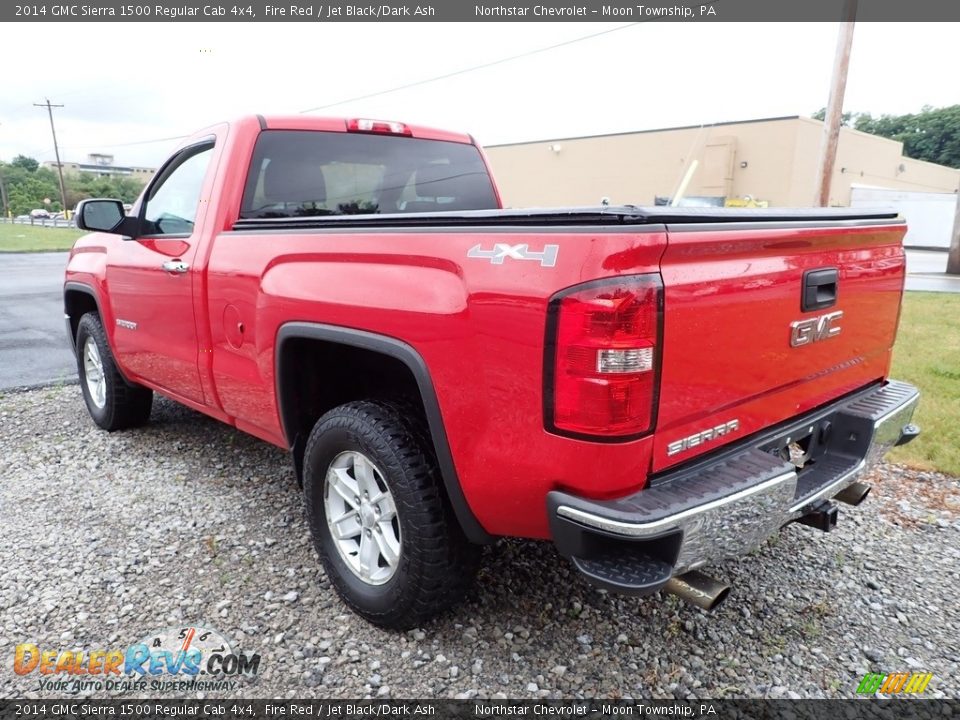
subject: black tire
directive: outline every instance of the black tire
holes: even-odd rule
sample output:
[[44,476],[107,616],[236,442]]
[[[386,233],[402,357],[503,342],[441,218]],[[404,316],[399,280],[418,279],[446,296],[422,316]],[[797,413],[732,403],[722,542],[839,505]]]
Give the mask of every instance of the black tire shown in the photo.
[[[480,548],[467,541],[441,488],[435,457],[427,442],[422,420],[397,404],[379,401],[360,401],[337,407],[319,419],[309,436],[304,455],[304,494],[307,515],[314,542],[328,577],[345,603],[369,622],[388,629],[405,630],[419,625],[460,602],[471,585],[479,565]],[[360,453],[372,462],[394,500],[400,552],[392,576],[381,584],[371,584],[350,567],[335,543],[326,519],[327,474],[333,461],[346,453]]]
[[[111,431],[140,426],[149,421],[152,405],[153,391],[142,386],[128,384],[117,369],[101,320],[95,312],[84,314],[78,324],[76,343],[78,371],[80,384],[88,411],[95,423],[102,429]],[[103,400],[102,407],[92,396],[86,373],[85,354],[88,341],[96,346],[103,372]]]

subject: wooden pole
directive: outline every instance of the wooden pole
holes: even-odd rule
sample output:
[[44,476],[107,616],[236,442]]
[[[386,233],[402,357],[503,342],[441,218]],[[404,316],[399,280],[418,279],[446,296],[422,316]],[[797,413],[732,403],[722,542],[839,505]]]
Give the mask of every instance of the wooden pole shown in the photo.
[[0,200],[2,200],[3,210],[3,217],[6,218],[9,216],[9,205],[4,175],[0,174]]
[[828,104],[824,121],[824,130],[818,166],[814,206],[826,207],[829,203],[831,181],[836,159],[838,141],[842,118],[842,110],[852,44],[857,4],[857,0],[847,0],[844,12],[845,21],[841,23],[838,37]]
[[2,201],[3,209],[3,217],[6,219],[10,215],[9,210],[9,205],[4,175],[0,174],[0,201]]
[[62,164],[60,158],[52,111],[53,108],[62,108],[64,105],[52,105],[47,98],[44,104],[33,104],[38,107],[46,107],[48,111],[53,139],[56,160],[58,173],[62,204],[62,208],[65,218],[68,212]]
[[946,272],[949,274],[960,275],[960,192],[958,192],[955,214],[948,257]]

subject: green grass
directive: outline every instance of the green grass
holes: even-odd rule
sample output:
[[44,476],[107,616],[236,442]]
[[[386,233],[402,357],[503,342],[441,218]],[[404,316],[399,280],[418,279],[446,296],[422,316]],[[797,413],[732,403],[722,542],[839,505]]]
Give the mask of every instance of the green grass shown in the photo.
[[909,382],[920,388],[922,396],[914,421],[921,427],[922,433],[914,442],[891,452],[888,459],[921,469],[934,470],[960,477],[960,294],[912,292],[906,294],[895,351],[891,377]]
[[76,239],[86,233],[72,228],[60,228],[44,227],[37,225],[0,223],[0,252],[29,252],[69,250]]

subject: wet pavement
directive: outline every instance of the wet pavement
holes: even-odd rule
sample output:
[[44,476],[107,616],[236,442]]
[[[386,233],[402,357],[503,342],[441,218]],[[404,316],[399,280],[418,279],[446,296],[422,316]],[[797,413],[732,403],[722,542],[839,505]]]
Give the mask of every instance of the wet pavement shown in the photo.
[[906,253],[907,257],[907,273],[906,290],[911,291],[946,292],[960,293],[960,275],[945,275],[948,253],[944,251],[912,250],[908,249]]
[[63,282],[68,253],[0,253],[0,389],[39,385],[71,380],[76,377],[76,365],[65,330],[63,307]]

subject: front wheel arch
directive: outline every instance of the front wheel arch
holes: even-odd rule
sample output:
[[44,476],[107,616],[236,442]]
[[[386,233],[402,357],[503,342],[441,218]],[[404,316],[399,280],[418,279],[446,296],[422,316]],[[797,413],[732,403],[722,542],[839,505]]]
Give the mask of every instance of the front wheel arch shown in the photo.
[[[82,393],[89,412],[96,425],[105,430],[112,431],[141,426],[149,420],[153,398],[152,390],[128,382],[119,371],[100,316],[97,312],[92,311],[84,314],[78,321],[76,343],[78,376]],[[98,375],[96,381],[92,380],[89,374],[95,370]]]

